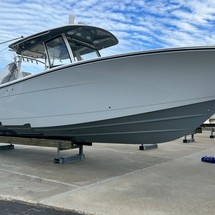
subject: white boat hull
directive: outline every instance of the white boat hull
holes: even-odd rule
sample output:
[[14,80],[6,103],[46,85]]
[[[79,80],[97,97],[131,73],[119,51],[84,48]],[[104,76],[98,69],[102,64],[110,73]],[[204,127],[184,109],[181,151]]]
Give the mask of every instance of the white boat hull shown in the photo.
[[197,48],[195,49],[184,49],[166,50],[103,58],[55,68],[42,73],[3,85],[0,89],[0,121],[2,125],[0,135],[25,136],[30,136],[34,137],[71,139],[78,142],[149,143],[156,143],[163,142],[178,138],[191,132],[215,112],[215,87],[214,83],[215,74],[214,70],[215,48]]

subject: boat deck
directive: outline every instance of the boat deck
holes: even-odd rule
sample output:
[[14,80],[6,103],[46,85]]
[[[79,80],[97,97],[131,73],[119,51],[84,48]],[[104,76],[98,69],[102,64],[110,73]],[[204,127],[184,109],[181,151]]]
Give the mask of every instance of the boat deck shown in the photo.
[[[167,143],[160,144],[157,149],[142,151],[138,150],[139,145],[125,145],[93,144],[93,146],[84,148],[86,157],[84,161],[62,165],[53,163],[53,159],[56,155],[56,149],[52,148],[44,147],[20,145],[15,145],[15,150],[0,151],[0,199],[4,199],[19,200],[39,204],[74,210],[88,214],[103,214],[107,215],[122,214],[192,214],[213,214],[215,209],[215,164],[201,162],[201,157],[206,155],[211,156],[215,156],[215,139],[209,139],[210,131],[204,130],[202,134],[196,134],[194,143],[183,143],[183,138]],[[65,156],[67,153],[71,154],[71,151],[65,151]],[[72,153],[76,154],[75,149]]]

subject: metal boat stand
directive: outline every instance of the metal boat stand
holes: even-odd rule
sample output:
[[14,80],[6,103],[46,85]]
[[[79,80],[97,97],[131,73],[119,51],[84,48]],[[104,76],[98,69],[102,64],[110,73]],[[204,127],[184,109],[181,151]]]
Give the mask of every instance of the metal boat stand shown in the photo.
[[[0,136],[0,143],[5,143],[8,145],[0,145],[0,150],[7,150],[14,149],[14,145],[12,144],[28,145],[44,147],[52,147],[57,148],[57,155],[54,159],[54,163],[58,163],[61,164],[74,162],[82,160],[86,157],[85,156],[83,152],[83,146],[92,146],[92,143],[73,142],[68,140],[60,140],[46,139],[28,138],[14,137],[4,136]],[[80,149],[78,154],[65,157],[61,155],[61,151],[65,150],[78,149],[76,148]]]
[[190,143],[195,142],[194,135],[194,133],[189,135],[192,136],[188,139],[187,137],[188,135],[185,135],[183,141],[183,143]]
[[210,138],[215,138],[215,133],[214,135],[215,129],[215,123],[205,123],[200,126],[203,128],[210,128],[211,129],[211,133]]
[[190,143],[195,142],[194,135],[194,134],[198,133],[202,133],[202,127],[197,127],[199,128],[196,128],[194,132],[191,134],[190,133],[191,138],[189,139],[187,139],[188,134],[187,136],[186,134],[183,140],[183,143]]
[[210,138],[215,138],[214,132],[215,130],[212,126],[211,129],[211,133]]
[[14,149],[14,145],[12,144],[8,144],[6,145],[2,145],[0,146],[0,150],[9,150]]
[[[73,143],[72,142],[71,147],[67,147],[67,148],[61,146],[61,145],[60,141],[57,148],[57,155],[55,159],[54,158],[54,163],[62,164],[75,162],[83,160],[85,158],[85,154],[83,152],[83,147],[84,145],[91,146],[92,146],[92,143]],[[79,153],[75,155],[65,157],[61,156],[60,152],[66,150],[75,149],[77,148],[79,149]]]
[[158,144],[142,144],[139,146],[139,150],[146,150],[158,148]]

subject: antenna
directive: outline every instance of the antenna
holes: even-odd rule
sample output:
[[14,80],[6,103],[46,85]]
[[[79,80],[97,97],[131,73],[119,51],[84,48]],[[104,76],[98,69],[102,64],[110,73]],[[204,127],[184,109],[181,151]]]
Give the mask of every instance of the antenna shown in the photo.
[[76,15],[70,14],[69,17],[69,24],[74,24],[75,16]]
[[21,36],[20,37],[14,38],[6,41],[0,42],[0,46],[1,45],[5,43],[12,42],[10,41],[17,40],[25,37]]

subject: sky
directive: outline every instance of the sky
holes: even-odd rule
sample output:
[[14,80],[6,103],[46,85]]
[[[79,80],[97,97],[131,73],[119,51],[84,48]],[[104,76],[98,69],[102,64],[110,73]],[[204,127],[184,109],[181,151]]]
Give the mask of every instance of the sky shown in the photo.
[[[110,0],[106,1],[102,0],[1,0],[0,5],[0,43],[4,41],[23,36],[27,36],[38,32],[68,24],[69,20],[69,14],[75,15],[75,23],[79,22],[103,28],[113,33],[119,40],[119,44],[116,46],[107,50],[104,55],[118,54],[137,51],[163,48],[178,47],[215,45],[215,0],[122,0]],[[0,70],[8,63],[12,61],[13,57],[13,53],[8,51],[7,47],[10,43],[0,45]]]

